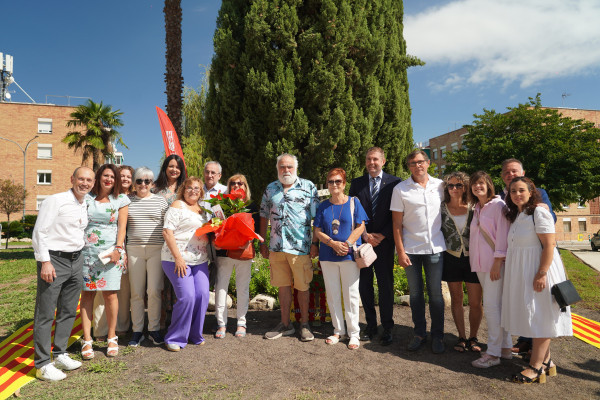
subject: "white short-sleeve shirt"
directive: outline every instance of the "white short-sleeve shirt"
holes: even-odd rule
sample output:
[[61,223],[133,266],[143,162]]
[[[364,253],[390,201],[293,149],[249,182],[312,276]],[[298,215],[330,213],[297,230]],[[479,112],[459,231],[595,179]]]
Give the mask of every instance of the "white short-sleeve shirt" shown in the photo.
[[443,181],[439,179],[428,176],[428,181],[425,187],[415,182],[411,177],[397,184],[393,190],[390,208],[391,212],[403,212],[403,221],[402,238],[406,254],[430,254],[437,253],[447,250],[441,228],[441,204],[443,197]]

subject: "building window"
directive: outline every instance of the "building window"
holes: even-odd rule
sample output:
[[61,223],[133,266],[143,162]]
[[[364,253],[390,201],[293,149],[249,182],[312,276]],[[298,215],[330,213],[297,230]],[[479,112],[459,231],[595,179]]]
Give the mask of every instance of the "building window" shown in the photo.
[[569,219],[565,218],[564,220],[563,218],[563,232],[568,233],[572,232],[571,231],[571,221],[569,217]]
[[40,159],[52,159],[52,144],[38,144],[37,158]]
[[36,203],[36,210],[39,211],[42,203],[48,196],[37,196]]
[[52,119],[46,118],[38,118],[38,133],[52,134]]
[[586,219],[584,218],[579,218],[578,223],[579,232],[587,232],[587,226]]
[[451,150],[452,152],[456,152],[458,149],[458,143],[454,142],[456,143],[452,143],[451,146]]
[[38,170],[37,173],[37,184],[42,185],[50,185],[52,182],[52,171],[48,170]]
[[576,208],[582,209],[586,208],[586,203],[584,201],[580,201],[578,204],[578,207]]
[[446,148],[446,146],[442,146],[440,149],[440,157],[441,159],[445,158]]
[[563,209],[565,209],[565,210],[570,208],[570,205],[568,204],[562,204]]
[[432,153],[432,157],[435,161],[437,158],[437,149],[433,149]]

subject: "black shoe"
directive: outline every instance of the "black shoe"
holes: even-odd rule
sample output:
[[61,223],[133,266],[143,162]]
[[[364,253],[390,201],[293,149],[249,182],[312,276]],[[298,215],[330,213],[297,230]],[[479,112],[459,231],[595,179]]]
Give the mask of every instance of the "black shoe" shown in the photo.
[[369,341],[373,339],[377,333],[377,326],[366,326],[360,333],[360,340],[363,341]]
[[380,344],[383,346],[387,346],[392,344],[393,340],[392,333],[391,329],[384,329],[384,331],[382,335],[381,334]]
[[421,338],[418,336],[414,336],[407,348],[408,351],[417,351],[422,345],[426,343],[427,339],[425,338]]
[[445,345],[442,338],[433,338],[432,341],[432,352],[435,354],[440,354],[444,352],[445,350]]

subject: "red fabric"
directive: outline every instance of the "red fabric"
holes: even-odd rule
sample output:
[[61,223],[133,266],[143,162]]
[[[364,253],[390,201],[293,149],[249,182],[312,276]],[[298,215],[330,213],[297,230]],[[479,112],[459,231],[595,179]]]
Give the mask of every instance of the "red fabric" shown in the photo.
[[[163,110],[156,106],[156,109],[162,134],[166,157],[176,153],[179,156],[184,159],[183,153],[176,132],[172,123],[167,115]],[[185,160],[184,163],[185,166]]]
[[221,249],[232,250],[238,249],[242,246],[246,245],[249,240],[256,239],[263,241],[262,237],[254,232],[254,221],[250,213],[238,213],[229,217],[219,226],[212,226],[208,224],[198,229],[195,234],[199,236],[211,232],[215,232],[215,245]]

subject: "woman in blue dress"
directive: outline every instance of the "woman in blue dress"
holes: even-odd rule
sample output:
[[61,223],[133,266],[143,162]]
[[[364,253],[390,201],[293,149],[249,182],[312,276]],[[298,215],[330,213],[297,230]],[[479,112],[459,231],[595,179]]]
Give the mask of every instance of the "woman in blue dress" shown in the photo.
[[[112,357],[118,355],[118,338],[115,333],[118,309],[117,293],[120,289],[122,271],[126,268],[126,257],[124,247],[129,200],[128,196],[121,194],[121,186],[120,175],[116,166],[109,164],[105,164],[98,169],[94,186],[90,195],[86,196],[89,222],[85,232],[85,245],[83,251],[84,258],[83,275],[84,285],[80,303],[83,331],[82,359],[90,359],[94,357],[91,333],[91,321],[93,317],[93,303],[96,292],[101,290],[104,298],[108,329],[108,343],[107,356]],[[113,249],[102,262],[99,255],[113,247]]]
[[[322,202],[318,208],[314,222],[315,237],[320,241],[319,258],[324,280],[328,303],[334,328],[334,334],[326,339],[326,344],[335,344],[347,334],[350,338],[348,348],[352,350],[358,349],[360,344],[359,339],[359,285],[360,271],[354,259],[352,249],[355,243],[357,247],[361,245],[361,236],[365,228],[365,223],[368,218],[358,199],[347,196],[344,192],[346,184],[346,172],[340,168],[334,168],[327,173],[327,186],[331,194],[331,198]],[[345,304],[342,310],[342,296]],[[346,325],[344,325],[344,309]]]

